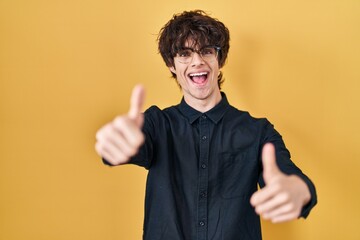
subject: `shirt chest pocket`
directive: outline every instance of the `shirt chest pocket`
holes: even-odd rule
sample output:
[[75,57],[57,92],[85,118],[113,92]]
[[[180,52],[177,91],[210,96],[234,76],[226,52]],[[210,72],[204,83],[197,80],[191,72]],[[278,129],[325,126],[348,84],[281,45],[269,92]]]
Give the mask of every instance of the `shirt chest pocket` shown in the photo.
[[222,197],[227,199],[230,198],[245,197],[249,197],[255,192],[257,188],[257,183],[259,174],[258,153],[253,149],[247,149],[245,150],[241,150],[230,152],[220,154],[220,170],[219,174],[220,180],[220,192]]

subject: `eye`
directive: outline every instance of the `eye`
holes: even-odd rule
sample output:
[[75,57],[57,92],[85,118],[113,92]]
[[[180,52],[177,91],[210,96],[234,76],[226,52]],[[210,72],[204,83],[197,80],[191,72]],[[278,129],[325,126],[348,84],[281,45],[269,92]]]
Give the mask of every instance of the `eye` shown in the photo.
[[210,47],[208,47],[201,49],[201,50],[200,52],[202,56],[208,56],[215,55],[215,49]]
[[187,49],[183,50],[180,50],[177,54],[178,56],[183,58],[188,57],[190,57],[192,55],[192,51]]

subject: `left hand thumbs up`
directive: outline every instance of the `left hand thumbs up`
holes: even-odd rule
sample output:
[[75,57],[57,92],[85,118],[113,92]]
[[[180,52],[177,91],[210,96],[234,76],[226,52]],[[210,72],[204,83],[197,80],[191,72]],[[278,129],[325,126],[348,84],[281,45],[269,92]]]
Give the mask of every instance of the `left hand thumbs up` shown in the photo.
[[286,175],[280,170],[276,162],[275,146],[271,143],[267,143],[263,146],[262,153],[263,175],[266,186],[254,193],[249,202],[255,207],[255,211],[265,219],[269,219],[273,222],[282,222],[292,220],[298,218],[301,212],[302,207],[310,200],[311,196],[308,188],[304,181],[299,177],[295,175]]

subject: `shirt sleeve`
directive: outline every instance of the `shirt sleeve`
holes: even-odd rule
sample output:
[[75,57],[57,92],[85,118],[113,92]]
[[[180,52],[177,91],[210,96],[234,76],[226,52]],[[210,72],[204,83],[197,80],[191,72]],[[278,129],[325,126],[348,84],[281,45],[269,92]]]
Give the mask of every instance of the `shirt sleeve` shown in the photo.
[[[282,172],[288,175],[294,174],[298,176],[305,182],[309,189],[311,196],[309,203],[304,206],[300,215],[300,217],[306,218],[309,214],[311,210],[317,203],[317,196],[315,186],[311,180],[292,162],[290,153],[286,147],[281,135],[275,130],[273,125],[269,121],[265,119],[265,123],[261,141],[260,152],[264,144],[269,142],[274,144],[276,152],[276,160],[279,167]],[[260,174],[259,184],[262,188],[265,184],[262,175]],[[259,153],[260,158],[262,153]]]
[[158,132],[155,130],[159,128],[161,114],[161,110],[156,106],[152,106],[144,112],[144,124],[142,130],[145,136],[145,140],[144,144],[140,148],[138,154],[131,158],[128,164],[134,164],[145,168],[149,170],[153,161],[154,151],[154,143],[156,140]]

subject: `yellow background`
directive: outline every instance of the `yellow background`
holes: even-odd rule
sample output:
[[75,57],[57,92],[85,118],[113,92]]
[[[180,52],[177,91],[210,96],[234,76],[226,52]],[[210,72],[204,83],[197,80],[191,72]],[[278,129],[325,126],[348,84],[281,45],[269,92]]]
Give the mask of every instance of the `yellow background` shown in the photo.
[[317,186],[319,202],[308,219],[276,225],[263,221],[263,239],[289,240],[318,239],[360,239],[359,203],[360,135],[360,0],[317,0],[309,1],[180,0],[127,1],[113,0],[0,0],[0,240],[119,240],[141,239],[142,230],[144,189],[146,170],[133,166],[110,168],[103,166],[94,150],[95,134],[97,129],[117,115],[127,111],[132,87],[137,83],[143,83],[147,90],[146,107],[155,104],[161,107],[179,103],[181,94],[157,52],[156,37],[159,30],[175,13],[196,8],[204,9],[227,25],[231,33],[231,47],[227,65],[223,68],[226,81],[223,89],[227,94],[230,102],[238,108],[250,111],[256,117],[266,116],[282,134],[292,154],[294,162],[308,174]]

